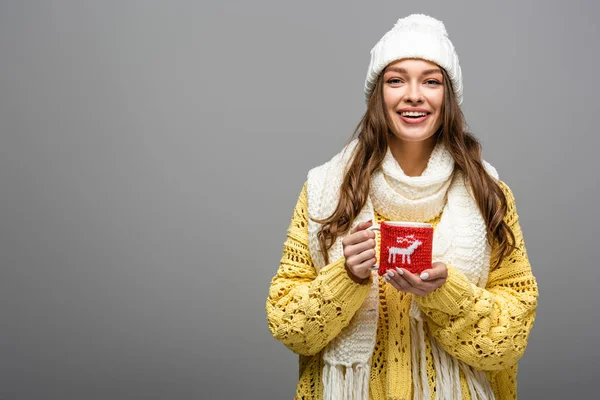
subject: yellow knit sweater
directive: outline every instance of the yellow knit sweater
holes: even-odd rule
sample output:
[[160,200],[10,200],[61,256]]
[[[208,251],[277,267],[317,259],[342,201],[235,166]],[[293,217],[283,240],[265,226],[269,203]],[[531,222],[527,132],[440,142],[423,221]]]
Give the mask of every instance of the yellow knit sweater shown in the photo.
[[[512,192],[504,182],[499,181],[508,201],[508,212],[504,219],[515,233],[517,249],[498,268],[490,273],[486,287],[482,289],[473,284],[457,269],[448,264],[448,277],[443,286],[422,297],[414,295],[425,316],[425,337],[429,383],[433,400],[436,381],[429,336],[434,336],[449,354],[475,368],[486,371],[497,399],[517,399],[517,361],[524,353],[536,313],[538,289],[527,255]],[[345,258],[333,260],[317,274],[312,263],[308,245],[307,201],[306,182],[298,199],[287,235],[279,268],[271,283],[266,306],[268,324],[272,335],[299,356],[299,377],[295,399],[322,399],[322,350],[349,322],[369,292],[370,281],[360,284],[352,280],[345,268]],[[372,358],[370,378],[370,399],[413,399],[409,314],[412,294],[399,291],[381,279],[379,315],[376,343]],[[463,399],[471,399],[464,375],[460,372]],[[440,220],[441,214],[431,221],[435,229]],[[384,218],[375,211],[376,223],[380,223]],[[380,243],[377,235],[377,255]],[[497,262],[492,256],[492,266]]]

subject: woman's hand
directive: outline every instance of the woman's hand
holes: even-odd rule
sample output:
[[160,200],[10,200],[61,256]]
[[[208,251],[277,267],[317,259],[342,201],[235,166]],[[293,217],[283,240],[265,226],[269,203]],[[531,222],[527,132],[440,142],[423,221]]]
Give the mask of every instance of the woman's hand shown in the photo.
[[342,240],[343,250],[343,254],[346,260],[345,262],[347,271],[359,279],[365,279],[370,277],[371,273],[370,269],[376,262],[376,250],[375,233],[365,229],[372,225],[372,220],[360,223],[351,229],[350,234]]
[[447,278],[448,273],[446,264],[442,262],[436,262],[432,264],[432,268],[422,272],[420,276],[412,273],[404,269],[396,268],[396,271],[388,270],[384,276],[383,274],[383,279],[390,283],[395,288],[400,291],[408,292],[422,296],[432,292],[444,284]]

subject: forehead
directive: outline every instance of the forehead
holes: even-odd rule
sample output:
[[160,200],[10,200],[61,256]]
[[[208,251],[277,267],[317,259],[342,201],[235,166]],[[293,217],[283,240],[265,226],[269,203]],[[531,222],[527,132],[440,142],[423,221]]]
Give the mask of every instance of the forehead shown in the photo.
[[408,58],[394,61],[390,63],[385,67],[384,72],[390,72],[392,71],[397,72],[414,73],[419,74],[426,70],[430,71],[438,69],[441,74],[441,68],[435,63],[427,60],[415,58]]

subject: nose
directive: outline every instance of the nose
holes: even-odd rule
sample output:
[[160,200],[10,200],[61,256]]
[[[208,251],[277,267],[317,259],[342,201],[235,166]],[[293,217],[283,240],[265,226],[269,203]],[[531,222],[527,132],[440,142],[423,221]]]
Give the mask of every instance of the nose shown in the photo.
[[407,91],[405,97],[405,101],[408,103],[421,103],[423,102],[423,98],[420,86],[419,84],[410,84],[408,85],[407,86]]

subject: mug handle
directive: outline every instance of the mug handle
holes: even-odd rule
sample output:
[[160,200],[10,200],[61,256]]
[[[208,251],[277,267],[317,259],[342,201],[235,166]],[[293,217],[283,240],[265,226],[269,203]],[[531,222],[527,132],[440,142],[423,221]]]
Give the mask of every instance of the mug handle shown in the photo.
[[[373,225],[365,229],[367,230],[371,230],[375,231],[375,230],[380,232],[380,225]],[[379,270],[379,265],[377,264],[373,265],[375,266],[368,268],[372,271],[375,271]]]

